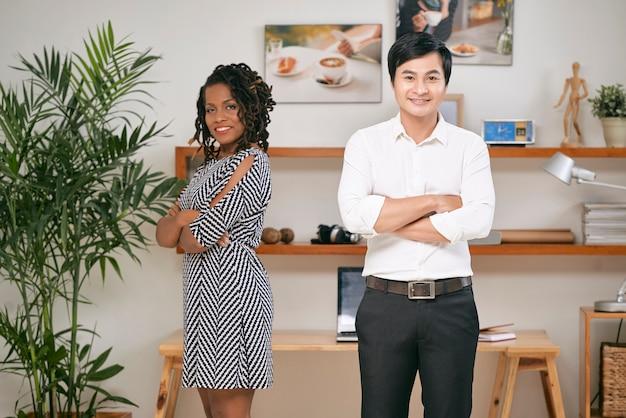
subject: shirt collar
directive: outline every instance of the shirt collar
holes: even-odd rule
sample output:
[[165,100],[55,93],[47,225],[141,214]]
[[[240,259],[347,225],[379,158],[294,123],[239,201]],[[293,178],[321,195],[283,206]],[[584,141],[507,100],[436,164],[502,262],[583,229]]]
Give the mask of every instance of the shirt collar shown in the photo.
[[[430,142],[433,140],[437,140],[445,146],[447,145],[447,127],[448,123],[444,119],[442,114],[438,112],[438,121],[433,131],[430,136],[425,139],[419,144]],[[409,140],[413,142],[413,140],[406,132],[400,118],[400,112],[392,120],[392,130],[393,138],[397,140],[398,139],[403,138]]]

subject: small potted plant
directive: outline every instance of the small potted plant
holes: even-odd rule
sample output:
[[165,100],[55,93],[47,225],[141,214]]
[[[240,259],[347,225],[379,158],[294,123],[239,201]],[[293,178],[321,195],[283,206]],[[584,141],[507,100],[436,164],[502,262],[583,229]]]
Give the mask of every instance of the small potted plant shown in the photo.
[[604,137],[608,147],[626,147],[626,94],[621,84],[607,85],[603,85],[597,90],[598,96],[589,99],[592,105],[592,114],[600,119],[602,123]]

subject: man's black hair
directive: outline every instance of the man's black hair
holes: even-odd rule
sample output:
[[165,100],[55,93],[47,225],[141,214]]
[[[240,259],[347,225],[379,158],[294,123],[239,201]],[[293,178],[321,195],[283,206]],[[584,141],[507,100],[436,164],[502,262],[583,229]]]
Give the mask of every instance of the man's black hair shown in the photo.
[[388,68],[392,84],[395,78],[396,69],[404,63],[413,59],[422,57],[432,52],[436,52],[441,56],[442,60],[446,87],[450,78],[452,66],[452,61],[451,54],[444,42],[438,39],[432,35],[424,32],[409,32],[397,39],[390,49],[388,55]]

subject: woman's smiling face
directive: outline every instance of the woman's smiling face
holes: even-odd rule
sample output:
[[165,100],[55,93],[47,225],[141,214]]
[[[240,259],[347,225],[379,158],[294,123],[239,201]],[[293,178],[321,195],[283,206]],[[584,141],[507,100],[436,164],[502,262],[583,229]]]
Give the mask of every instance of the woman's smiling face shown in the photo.
[[240,107],[232,94],[230,87],[223,83],[206,86],[204,94],[205,102],[205,122],[211,134],[220,145],[220,149],[227,153],[234,152],[237,141],[241,138],[245,131],[245,126],[241,121],[239,115]]

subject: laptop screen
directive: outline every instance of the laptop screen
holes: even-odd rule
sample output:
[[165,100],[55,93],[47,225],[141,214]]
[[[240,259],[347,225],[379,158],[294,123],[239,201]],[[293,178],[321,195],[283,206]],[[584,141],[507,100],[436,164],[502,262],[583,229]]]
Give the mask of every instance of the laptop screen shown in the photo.
[[357,311],[365,290],[365,279],[361,276],[363,267],[338,267],[338,302],[337,333],[351,332],[355,332],[355,320]]

